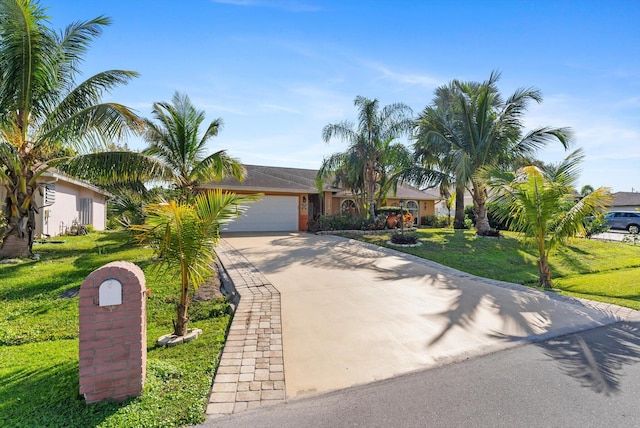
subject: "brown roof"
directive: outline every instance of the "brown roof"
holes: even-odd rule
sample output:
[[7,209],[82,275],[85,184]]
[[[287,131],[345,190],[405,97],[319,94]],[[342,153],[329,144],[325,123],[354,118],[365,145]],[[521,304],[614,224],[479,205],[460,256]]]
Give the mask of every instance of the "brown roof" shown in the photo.
[[[260,192],[294,192],[314,194],[319,193],[315,183],[318,170],[307,169],[252,165],[244,165],[247,172],[245,180],[241,182],[233,178],[227,178],[219,182],[211,182],[201,187],[208,188],[216,188],[220,187],[229,190],[236,191],[240,190]],[[398,190],[395,195],[391,192],[388,197],[408,199],[430,200],[442,198],[437,191],[433,189],[422,191],[407,184],[398,185]],[[324,190],[333,191],[339,197],[348,197],[352,194],[340,188],[334,187],[325,183]]]
[[[391,198],[423,200],[440,200],[443,198],[436,189],[429,189],[422,191],[414,187],[407,184],[399,184],[395,195],[392,190],[387,194],[387,198]],[[344,190],[339,190],[335,196],[340,197],[352,197],[352,193]]]
[[221,187],[228,190],[274,191],[314,193],[319,193],[314,181],[318,170],[252,165],[244,165],[247,172],[246,178],[241,182],[233,178],[229,178],[225,179],[220,182],[214,182],[204,185],[205,188],[212,188]]
[[613,198],[611,205],[612,207],[621,206],[640,206],[640,192],[617,192],[612,194]]

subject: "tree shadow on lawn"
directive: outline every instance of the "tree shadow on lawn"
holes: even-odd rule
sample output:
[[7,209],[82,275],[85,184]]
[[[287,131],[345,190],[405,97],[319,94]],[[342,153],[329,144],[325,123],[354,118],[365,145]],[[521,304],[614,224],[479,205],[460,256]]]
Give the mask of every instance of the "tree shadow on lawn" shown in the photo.
[[13,426],[70,426],[96,426],[119,409],[122,404],[107,402],[87,406],[83,397],[78,394],[79,387],[78,362],[70,361],[47,366],[36,370],[16,370],[0,377],[0,425],[6,424]]

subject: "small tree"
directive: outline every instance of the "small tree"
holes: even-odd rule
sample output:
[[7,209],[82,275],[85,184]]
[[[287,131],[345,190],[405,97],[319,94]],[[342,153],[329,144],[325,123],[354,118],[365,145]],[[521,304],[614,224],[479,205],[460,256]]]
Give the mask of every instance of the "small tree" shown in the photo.
[[608,188],[601,187],[575,202],[575,184],[579,174],[578,166],[584,157],[581,149],[572,152],[561,164],[541,167],[535,166],[526,166],[514,173],[493,169],[485,172],[495,200],[498,204],[493,205],[497,218],[506,222],[515,230],[523,234],[525,240],[534,242],[538,249],[539,285],[547,289],[552,288],[551,272],[548,261],[550,252],[557,245],[579,234],[584,234],[584,222],[587,217],[595,215],[606,207],[611,199]]
[[192,292],[196,291],[214,272],[213,267],[215,256],[214,248],[220,237],[219,233],[221,225],[227,223],[246,209],[243,205],[257,200],[260,195],[238,195],[231,193],[223,193],[219,188],[198,194],[191,203],[173,201],[150,204],[146,207],[146,222],[142,225],[134,225],[130,228],[139,233],[138,238],[141,243],[150,244],[156,252],[158,262],[163,268],[180,275],[180,299],[177,305],[177,317],[174,321],[174,335],[183,337],[187,332],[187,325],[189,321],[188,311]]

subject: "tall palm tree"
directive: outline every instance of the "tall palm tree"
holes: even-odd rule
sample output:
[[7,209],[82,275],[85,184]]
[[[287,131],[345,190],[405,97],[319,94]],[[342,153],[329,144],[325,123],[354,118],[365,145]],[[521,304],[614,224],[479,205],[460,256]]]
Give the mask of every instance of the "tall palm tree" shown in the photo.
[[419,123],[420,133],[426,137],[423,149],[428,150],[430,144],[437,144],[443,160],[441,167],[444,171],[453,173],[457,187],[464,186],[471,190],[476,218],[476,229],[478,234],[485,234],[490,231],[486,207],[487,193],[486,185],[478,173],[482,168],[492,166],[510,166],[529,158],[538,150],[550,142],[558,141],[566,148],[570,145],[571,135],[570,130],[566,128],[539,127],[523,135],[524,127],[523,118],[530,101],[541,102],[542,98],[540,91],[534,88],[518,89],[504,101],[496,86],[500,73],[492,72],[488,80],[482,83],[453,80],[449,86],[450,96],[446,100],[445,107],[435,105],[426,108]]
[[96,142],[118,140],[129,132],[140,128],[141,120],[126,107],[116,103],[105,103],[101,101],[103,94],[137,76],[136,72],[121,70],[111,70],[98,73],[77,84],[80,64],[92,40],[101,34],[103,27],[110,25],[110,20],[103,16],[87,21],[70,24],[59,34],[48,26],[44,8],[35,0],[0,0],[0,184],[6,191],[6,215],[8,224],[1,233],[0,257],[31,257],[36,207],[33,198],[42,175],[52,167],[51,153],[67,147],[82,151]]
[[227,154],[225,150],[220,150],[207,156],[207,143],[217,135],[223,123],[219,117],[210,122],[201,135],[200,127],[205,119],[205,111],[197,110],[192,104],[188,96],[176,92],[170,103],[164,102],[154,103],[152,113],[154,120],[145,120],[146,128],[145,138],[150,146],[142,152],[158,160],[165,167],[165,178],[173,182],[180,191],[183,198],[188,198],[197,186],[207,181],[218,181],[227,176],[232,176],[240,180],[244,178],[245,170],[241,163]]
[[609,189],[603,187],[597,188],[576,202],[575,187],[579,172],[578,165],[584,158],[583,150],[579,149],[572,153],[559,164],[541,167],[532,165],[521,168],[516,173],[493,168],[485,171],[493,198],[498,203],[493,205],[494,213],[499,219],[509,224],[515,230],[522,233],[524,239],[535,243],[538,253],[539,285],[545,288],[552,288],[551,270],[549,266],[549,255],[552,249],[566,240],[584,232],[585,218],[601,213],[611,200]]
[[394,187],[402,179],[399,170],[409,162],[406,158],[409,154],[401,143],[393,143],[397,138],[410,132],[412,111],[407,105],[400,103],[388,105],[380,110],[378,100],[359,96],[354,99],[354,105],[359,109],[357,126],[348,120],[323,127],[322,137],[327,144],[332,138],[337,137],[350,144],[345,152],[335,154],[324,160],[318,174],[318,181],[322,182],[332,175],[338,178],[337,171],[350,179],[346,184],[352,186],[351,190],[361,191],[361,198],[368,209],[370,218],[375,217],[375,202],[381,191]]
[[150,204],[146,205],[146,222],[142,225],[134,225],[130,228],[137,232],[139,241],[144,244],[150,244],[159,256],[157,259],[161,266],[180,275],[180,299],[176,306],[177,317],[174,321],[174,335],[179,336],[187,335],[187,327],[189,320],[188,312],[192,292],[197,290],[213,272],[213,263],[215,259],[214,248],[220,237],[219,232],[222,225],[244,212],[246,204],[256,200],[259,195],[238,195],[230,193],[224,193],[219,189],[205,191],[195,196],[192,202],[174,201]]
[[[450,142],[450,138],[441,138],[449,135],[450,129],[454,127],[456,98],[457,90],[453,81],[447,85],[436,88],[435,95],[431,106],[427,106],[417,118],[414,148],[414,153],[417,164],[412,168],[407,170],[406,177],[410,180],[422,186],[431,187],[439,187],[443,196],[448,194],[451,187],[455,187],[455,202],[454,229],[465,229],[464,195],[467,189],[465,183],[456,179],[454,167],[454,151]],[[449,124],[449,128],[443,128],[442,124]]]

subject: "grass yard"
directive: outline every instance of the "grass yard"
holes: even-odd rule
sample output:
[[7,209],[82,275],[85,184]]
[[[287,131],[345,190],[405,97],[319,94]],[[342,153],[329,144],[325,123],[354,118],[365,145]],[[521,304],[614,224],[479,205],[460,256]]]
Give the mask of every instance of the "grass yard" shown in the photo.
[[[489,278],[532,286],[537,286],[538,274],[536,263],[538,253],[535,248],[523,245],[513,233],[503,232],[504,237],[499,239],[494,238],[478,237],[472,230],[419,229],[416,233],[423,245],[416,247],[397,247],[387,244],[390,234],[348,235],[349,237],[392,248],[443,264],[468,273]],[[610,242],[582,239],[575,239],[569,245],[557,248],[549,258],[556,291],[563,294],[611,303],[640,310],[640,246],[627,243]]]
[[[155,340],[163,334],[172,332],[172,320],[175,316],[175,300],[179,290],[179,279],[168,277],[150,265],[151,250],[130,245],[128,232],[107,232],[78,237],[65,237],[62,244],[34,244],[34,251],[42,256],[39,261],[0,265],[0,408],[0,427],[147,427],[158,426],[169,427],[195,424],[203,421],[209,390],[230,319],[228,304],[221,299],[194,302],[190,312],[192,321],[189,326],[203,329],[203,335],[197,340],[171,348],[156,347]],[[123,403],[100,403],[87,406],[78,392],[78,297],[60,298],[78,289],[83,279],[96,268],[116,259],[135,262],[145,272],[148,288],[152,288],[152,297],[147,301],[148,363],[145,387],[142,396]]]

